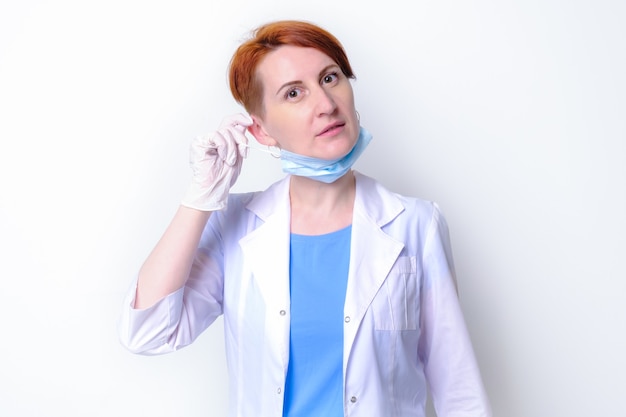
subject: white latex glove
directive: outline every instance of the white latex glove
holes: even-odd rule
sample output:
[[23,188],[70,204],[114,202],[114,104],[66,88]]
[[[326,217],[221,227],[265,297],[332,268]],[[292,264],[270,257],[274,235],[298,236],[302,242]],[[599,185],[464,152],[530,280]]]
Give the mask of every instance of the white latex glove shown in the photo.
[[181,204],[188,207],[204,211],[213,211],[220,210],[226,207],[230,188],[236,181],[241,170],[243,160],[247,155],[247,138],[245,134],[246,128],[252,124],[251,118],[243,114],[234,114],[224,119],[217,131],[205,136],[196,137],[191,143],[190,152],[190,164],[192,171],[192,181]]

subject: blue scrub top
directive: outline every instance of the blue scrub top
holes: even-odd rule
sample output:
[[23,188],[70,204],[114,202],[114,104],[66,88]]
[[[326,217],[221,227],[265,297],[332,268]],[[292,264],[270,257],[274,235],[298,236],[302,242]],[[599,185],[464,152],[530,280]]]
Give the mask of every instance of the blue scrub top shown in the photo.
[[350,254],[351,225],[343,229],[323,235],[291,235],[290,256],[290,285],[291,307],[290,338],[290,356],[285,391],[283,416],[288,417],[343,417],[343,318]]

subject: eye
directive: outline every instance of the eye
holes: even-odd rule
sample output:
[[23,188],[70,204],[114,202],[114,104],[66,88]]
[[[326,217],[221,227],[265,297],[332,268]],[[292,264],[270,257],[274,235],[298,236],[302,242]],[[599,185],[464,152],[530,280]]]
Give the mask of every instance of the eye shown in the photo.
[[300,88],[294,88],[287,90],[285,94],[285,99],[290,100],[294,100],[298,98],[301,94],[301,92]]
[[338,80],[338,74],[337,72],[333,72],[323,76],[322,80],[322,84],[330,84]]

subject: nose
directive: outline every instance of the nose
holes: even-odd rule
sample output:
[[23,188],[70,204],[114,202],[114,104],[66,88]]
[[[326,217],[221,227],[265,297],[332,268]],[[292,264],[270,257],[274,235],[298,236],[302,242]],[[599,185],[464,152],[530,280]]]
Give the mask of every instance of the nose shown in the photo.
[[331,92],[324,88],[320,86],[317,90],[316,99],[316,112],[318,116],[333,114],[337,107],[336,103],[333,96]]

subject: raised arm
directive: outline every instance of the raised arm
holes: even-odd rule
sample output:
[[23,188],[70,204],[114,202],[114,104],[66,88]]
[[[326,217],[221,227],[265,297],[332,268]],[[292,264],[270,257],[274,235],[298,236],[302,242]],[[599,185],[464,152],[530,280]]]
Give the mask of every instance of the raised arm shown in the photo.
[[193,172],[191,184],[177,212],[161,238],[142,266],[138,277],[134,308],[141,309],[152,306],[159,300],[184,286],[189,274],[192,262],[203,230],[212,212],[226,207],[229,191],[240,173],[243,159],[247,154],[247,139],[244,132],[251,123],[250,117],[241,114],[236,114],[224,119],[218,130],[208,135],[195,138],[190,147],[190,164]]

